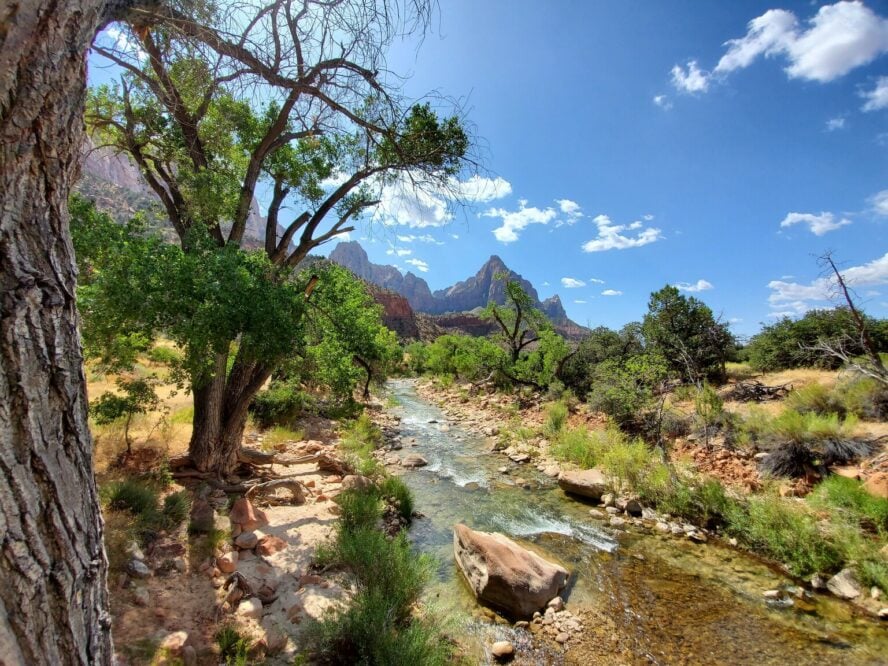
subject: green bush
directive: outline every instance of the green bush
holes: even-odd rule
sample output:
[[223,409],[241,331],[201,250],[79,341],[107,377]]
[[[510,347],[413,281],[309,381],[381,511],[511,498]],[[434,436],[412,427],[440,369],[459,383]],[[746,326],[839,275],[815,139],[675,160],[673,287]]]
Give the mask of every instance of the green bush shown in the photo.
[[256,394],[250,405],[249,410],[257,424],[265,429],[277,425],[287,426],[303,413],[312,409],[315,403],[312,397],[298,387],[288,382],[272,382],[269,388]]
[[838,512],[846,517],[850,521],[859,526],[863,526],[881,532],[888,532],[888,500],[871,494],[857,480],[836,475],[828,477],[816,487],[814,491],[808,496],[807,500],[813,507]]
[[169,530],[176,529],[185,521],[189,514],[191,503],[187,491],[180,491],[172,494],[165,497],[161,511],[163,519],[164,527]]
[[546,421],[544,427],[544,431],[548,437],[556,437],[562,430],[567,421],[569,411],[567,405],[561,401],[549,403],[546,409]]
[[875,380],[867,377],[859,377],[839,384],[834,391],[837,400],[846,413],[853,414],[863,419],[884,420],[888,417],[888,389]]
[[147,354],[148,359],[153,362],[170,366],[182,360],[182,354],[177,350],[173,348],[161,346],[155,346],[148,351]]
[[839,401],[833,391],[818,383],[812,383],[792,391],[787,397],[785,403],[786,407],[801,413],[813,413],[825,415],[835,413],[844,415],[845,411],[844,405]]
[[102,489],[102,494],[111,509],[128,511],[135,516],[145,515],[157,511],[158,501],[158,495],[156,491],[145,484],[132,480],[124,480],[110,483]]
[[225,666],[245,666],[248,662],[249,640],[241,635],[233,626],[225,626],[217,632],[214,638],[220,652],[220,656],[224,661]]
[[653,451],[640,438],[629,441],[625,440],[616,441],[610,446],[603,448],[600,455],[600,465],[605,473],[616,482],[617,489],[626,488],[631,490],[641,487],[652,471],[659,463]]
[[843,562],[842,553],[837,546],[824,537],[818,528],[817,521],[803,503],[781,499],[778,495],[751,496],[745,505],[736,505],[729,510],[727,531],[752,549],[787,565],[792,573],[799,576],[807,576],[817,572],[828,572],[838,570]]
[[413,496],[411,491],[401,479],[395,476],[388,476],[380,485],[380,491],[383,497],[394,503],[398,508],[400,515],[409,521],[413,513],[414,503]]

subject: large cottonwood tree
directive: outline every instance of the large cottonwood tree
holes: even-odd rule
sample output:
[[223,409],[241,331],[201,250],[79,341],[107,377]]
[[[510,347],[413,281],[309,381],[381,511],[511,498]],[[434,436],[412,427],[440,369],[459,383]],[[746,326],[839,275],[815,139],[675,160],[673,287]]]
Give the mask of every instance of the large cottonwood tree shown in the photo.
[[[385,54],[393,38],[412,27],[417,6],[361,0],[281,2],[239,3],[229,12],[209,11],[202,21],[168,9],[136,13],[119,26],[125,36],[112,45],[97,45],[95,50],[124,71],[119,84],[93,90],[85,116],[97,142],[130,155],[160,200],[186,254],[203,257],[194,268],[202,272],[225,254],[235,264],[232,248],[249,247],[248,227],[256,225],[255,201],[264,193],[269,203],[259,241],[269,294],[276,291],[314,248],[353,229],[353,219],[378,203],[383,187],[447,187],[461,169],[469,142],[458,117],[440,118],[429,104],[410,104],[401,99],[385,70]],[[186,350],[185,368],[194,399],[194,427],[189,449],[190,461],[202,472],[224,475],[235,470],[250,401],[287,355],[288,324],[279,322],[280,309],[261,308],[226,288],[211,295],[231,316],[218,317],[219,325],[194,330],[191,311],[183,309],[176,320],[157,318]],[[194,284],[230,284],[222,274],[212,279],[182,280]],[[131,325],[142,313],[136,302]],[[243,319],[243,331],[229,324]]]
[[112,656],[102,526],[92,468],[92,443],[87,424],[87,405],[74,292],[76,272],[68,229],[67,195],[78,175],[78,160],[83,138],[82,119],[85,90],[85,54],[98,28],[124,11],[129,2],[101,0],[5,0],[0,3],[0,255],[0,582],[0,660],[5,664],[110,664]]

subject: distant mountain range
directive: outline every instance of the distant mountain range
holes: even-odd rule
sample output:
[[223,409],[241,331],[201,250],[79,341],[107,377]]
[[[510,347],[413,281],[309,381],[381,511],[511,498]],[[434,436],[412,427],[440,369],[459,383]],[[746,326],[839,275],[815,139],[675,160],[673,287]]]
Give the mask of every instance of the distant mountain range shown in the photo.
[[367,253],[357,241],[339,242],[330,255],[330,260],[348,269],[358,277],[376,286],[403,296],[412,309],[418,313],[435,316],[431,319],[434,324],[445,329],[453,328],[474,334],[483,334],[492,331],[490,323],[480,319],[474,311],[485,306],[492,301],[498,304],[505,303],[505,286],[502,280],[497,280],[495,276],[503,272],[512,280],[517,281],[528,294],[536,307],[545,313],[558,331],[567,338],[575,339],[583,336],[588,330],[569,319],[557,294],[541,302],[534,286],[519,274],[507,267],[501,258],[495,255],[491,256],[475,275],[448,288],[432,292],[425,280],[410,272],[403,274],[394,266],[375,264],[369,261]]
[[[347,268],[370,285],[375,298],[384,306],[386,323],[402,338],[431,338],[446,331],[459,331],[473,335],[485,335],[495,330],[491,322],[481,319],[476,311],[492,301],[501,304],[505,302],[505,286],[494,277],[501,272],[519,282],[537,307],[547,315],[558,332],[570,339],[580,339],[588,330],[569,319],[557,295],[541,301],[536,290],[531,283],[507,267],[500,257],[493,255],[475,275],[448,288],[432,292],[425,280],[410,272],[403,274],[394,266],[373,264],[359,242],[339,242],[329,259]],[[118,154],[107,148],[96,148],[88,139],[83,148],[84,157],[81,179],[76,188],[80,193],[96,201],[97,205],[122,223],[139,211],[145,211],[151,223],[171,241],[176,241],[175,235],[157,196],[148,185],[135,165],[124,154]],[[254,199],[245,231],[244,245],[248,247],[264,246],[265,221]],[[284,230],[278,226],[279,238]]]

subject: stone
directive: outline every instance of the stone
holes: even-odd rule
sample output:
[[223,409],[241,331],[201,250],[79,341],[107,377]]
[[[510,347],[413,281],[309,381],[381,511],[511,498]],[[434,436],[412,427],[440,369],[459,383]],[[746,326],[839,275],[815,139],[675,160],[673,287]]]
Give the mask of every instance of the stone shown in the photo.
[[253,531],[245,531],[235,538],[234,543],[238,548],[245,550],[249,550],[256,547],[260,537]]
[[185,631],[176,631],[167,635],[160,641],[159,650],[167,653],[172,656],[180,656],[190,635]]
[[150,554],[152,558],[159,560],[173,560],[178,557],[183,557],[186,553],[186,548],[184,544],[179,541],[171,539],[160,539],[153,544],[150,549]]
[[509,459],[516,463],[521,464],[529,462],[531,458],[529,454],[523,453],[515,453],[508,455]]
[[767,590],[762,593],[763,598],[767,600],[774,600],[782,598],[783,595],[783,591],[778,589],[770,589],[772,590]]
[[401,466],[408,468],[416,468],[425,466],[428,464],[427,460],[420,455],[415,453],[413,454],[407,454],[401,461]]
[[181,658],[184,666],[196,666],[198,662],[197,659],[197,652],[195,647],[190,645],[185,645],[182,650]]
[[239,524],[244,531],[251,531],[268,524],[268,518],[264,511],[254,507],[248,499],[241,497],[233,504],[229,517],[230,521],[234,524]]
[[556,465],[551,465],[543,468],[542,473],[548,477],[555,478],[560,474],[560,468]]
[[590,516],[597,519],[604,519],[607,515],[607,514],[598,509],[590,509],[589,512]]
[[878,618],[881,620],[888,620],[888,607],[884,608],[881,608],[877,613]]
[[605,507],[615,507],[615,497],[613,493],[604,493],[600,499],[600,503]]
[[146,559],[144,553],[139,546],[135,541],[130,542],[126,549],[127,554],[128,554],[134,559],[142,561]]
[[612,516],[609,521],[609,526],[616,528],[624,528],[626,524],[626,520],[618,516]]
[[827,581],[826,586],[831,593],[840,598],[848,600],[856,598],[861,595],[861,590],[852,570],[845,568]]
[[287,542],[279,537],[271,535],[267,535],[260,539],[256,547],[256,552],[260,555],[265,556],[269,556],[286,549],[288,545]]
[[551,608],[557,612],[564,610],[564,602],[561,596],[556,596],[547,603],[547,608]]
[[147,578],[151,576],[152,572],[146,564],[140,560],[136,559],[131,559],[127,566],[127,572],[135,578]]
[[608,506],[606,507],[605,508],[605,512],[609,515],[613,516],[618,515],[622,513],[620,509],[614,506]]
[[594,469],[574,471],[564,471],[559,474],[558,481],[559,486],[567,493],[582,496],[597,501],[601,500],[608,488],[605,476],[600,470]]
[[523,618],[530,617],[563,589],[569,577],[568,571],[559,565],[548,561],[519,545],[502,534],[473,531],[465,525],[457,524],[454,528],[454,552],[456,561],[477,598],[490,605],[500,608],[514,617]]
[[491,647],[491,656],[498,661],[503,662],[510,660],[514,657],[515,649],[511,642],[507,641],[496,641]]
[[633,517],[643,517],[643,508],[640,502],[636,499],[629,499],[626,503],[624,510],[627,514]]
[[198,498],[193,501],[191,508],[189,529],[193,532],[202,533],[211,533],[215,528],[215,510],[208,500],[202,498]]
[[671,531],[669,524],[661,521],[660,521],[655,524],[654,529],[662,533],[667,533]]
[[371,480],[365,476],[359,475],[346,475],[342,481],[342,490],[363,490],[369,488],[373,485]]
[[237,551],[232,551],[222,555],[222,556],[216,558],[216,566],[220,572],[227,574],[233,573],[236,570],[238,561],[238,555]]
[[875,600],[878,600],[881,596],[881,589],[876,586],[872,586],[870,592],[870,597]]
[[556,635],[555,640],[560,644],[562,644],[567,643],[570,637],[569,634],[565,633],[566,632],[561,632]]
[[175,557],[172,561],[174,569],[180,573],[185,573],[188,569],[188,563],[185,557],[179,556],[180,557]]
[[262,617],[263,606],[261,601],[257,597],[252,597],[241,601],[237,608],[237,615],[248,618],[258,620]]
[[827,582],[825,578],[819,574],[814,574],[810,580],[811,587],[815,590],[823,590],[827,589]]
[[652,509],[645,507],[642,510],[641,516],[643,520],[654,521],[658,521],[658,516],[656,512]]
[[145,607],[149,605],[150,599],[150,593],[146,588],[142,587],[138,587],[133,590],[133,596],[135,604],[141,607]]
[[509,469],[506,467],[500,467],[499,469],[498,467],[498,472],[502,474],[507,474],[509,473]]

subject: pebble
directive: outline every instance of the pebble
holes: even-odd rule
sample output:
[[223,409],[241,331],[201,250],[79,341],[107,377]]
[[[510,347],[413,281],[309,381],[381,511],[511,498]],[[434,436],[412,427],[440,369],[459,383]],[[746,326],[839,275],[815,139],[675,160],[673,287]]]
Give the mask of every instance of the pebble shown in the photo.
[[216,565],[220,572],[225,573],[231,573],[235,571],[237,567],[238,558],[238,554],[236,551],[232,551],[217,558]]
[[151,571],[145,563],[138,559],[132,559],[129,563],[127,569],[131,575],[137,578],[147,578],[151,576]]
[[888,620],[888,607],[884,608],[881,608],[878,612],[877,614],[880,620]]
[[770,589],[772,590],[767,590],[762,593],[762,596],[766,599],[778,599],[783,596],[783,592],[778,589]]
[[548,602],[547,607],[552,609],[557,612],[564,610],[564,602],[561,596],[557,596]]
[[589,513],[592,517],[597,519],[601,519],[605,518],[607,514],[597,509],[591,509],[590,508]]
[[671,531],[669,524],[661,521],[656,523],[655,528],[658,532],[667,533]]
[[245,531],[235,538],[234,542],[237,547],[244,550],[249,550],[256,547],[259,540],[258,535],[253,531]]
[[150,600],[150,596],[149,592],[146,588],[140,587],[133,590],[134,603],[139,606],[144,607],[148,606]]
[[241,616],[258,620],[262,615],[262,602],[257,598],[252,598],[241,601],[237,609],[237,614]]
[[618,516],[611,516],[609,523],[611,527],[619,528],[623,528],[626,524],[626,520]]
[[556,642],[560,643],[558,644],[563,644],[567,642],[570,638],[569,634],[563,632],[558,634],[555,638]]
[[617,515],[621,513],[620,509],[616,507],[612,506],[607,506],[605,509],[606,512],[611,515]]
[[496,641],[491,647],[491,655],[499,661],[505,661],[511,659],[514,655],[515,649],[511,642],[507,641]]

